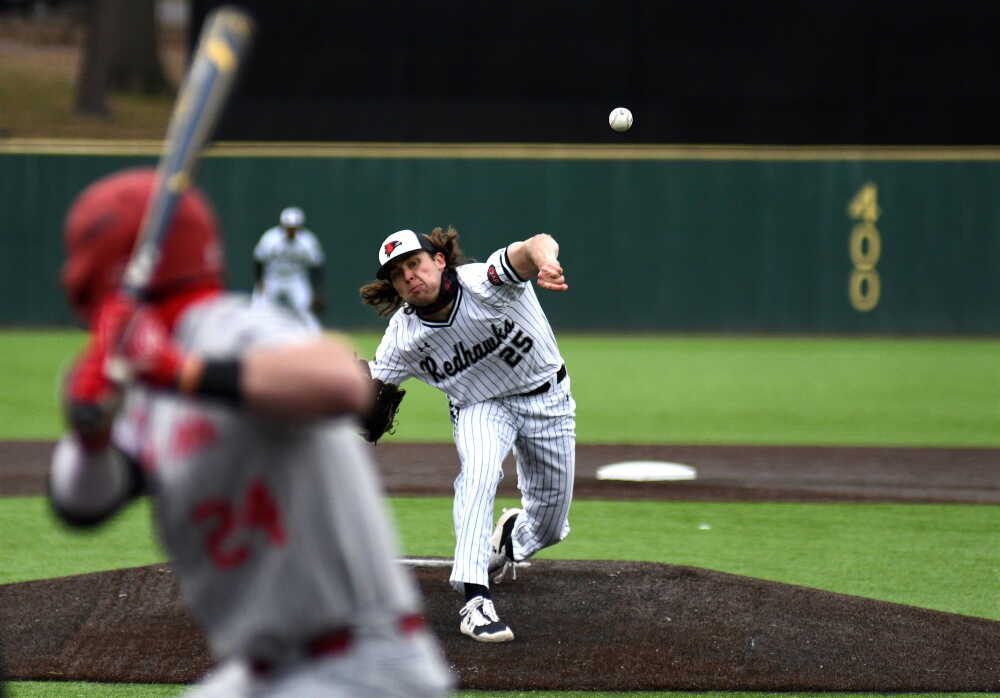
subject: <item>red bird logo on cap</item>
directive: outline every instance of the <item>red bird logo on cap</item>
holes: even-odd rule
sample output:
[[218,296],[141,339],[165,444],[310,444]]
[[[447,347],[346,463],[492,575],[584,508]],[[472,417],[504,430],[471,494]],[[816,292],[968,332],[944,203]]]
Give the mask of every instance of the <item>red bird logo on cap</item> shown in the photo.
[[402,244],[402,242],[397,240],[393,240],[393,241],[386,243],[384,247],[384,251],[387,258],[392,252],[392,251]]

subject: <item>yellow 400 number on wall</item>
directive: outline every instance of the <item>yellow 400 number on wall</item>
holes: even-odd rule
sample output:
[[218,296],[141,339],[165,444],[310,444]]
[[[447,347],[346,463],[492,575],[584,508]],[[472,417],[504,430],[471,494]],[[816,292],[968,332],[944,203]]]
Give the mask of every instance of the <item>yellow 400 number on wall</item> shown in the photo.
[[880,298],[881,288],[880,277],[875,267],[881,254],[881,238],[875,224],[881,213],[878,204],[876,184],[869,182],[864,185],[848,204],[848,213],[851,218],[859,221],[853,228],[850,235],[848,247],[853,268],[849,278],[848,293],[852,307],[860,312],[868,312],[877,306]]

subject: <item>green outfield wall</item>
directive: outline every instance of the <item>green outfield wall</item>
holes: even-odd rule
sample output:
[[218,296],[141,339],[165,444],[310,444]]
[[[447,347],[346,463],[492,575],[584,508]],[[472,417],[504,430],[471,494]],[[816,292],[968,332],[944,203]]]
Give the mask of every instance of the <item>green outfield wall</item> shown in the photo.
[[[215,202],[227,245],[230,284],[248,290],[252,279],[251,247],[285,205],[301,205],[327,251],[327,323],[354,328],[380,324],[358,300],[357,288],[374,275],[377,245],[388,232],[405,227],[426,231],[438,224],[458,227],[467,253],[481,260],[502,243],[545,231],[558,238],[571,290],[565,294],[543,293],[543,302],[557,328],[608,330],[848,332],[869,333],[995,333],[1000,331],[1000,198],[1000,150],[728,148],[715,147],[307,145],[215,146],[203,160],[198,181]],[[91,180],[119,168],[156,162],[157,144],[0,143],[0,205],[4,210],[0,265],[0,325],[62,325],[72,321],[57,287],[62,216],[75,194]]]

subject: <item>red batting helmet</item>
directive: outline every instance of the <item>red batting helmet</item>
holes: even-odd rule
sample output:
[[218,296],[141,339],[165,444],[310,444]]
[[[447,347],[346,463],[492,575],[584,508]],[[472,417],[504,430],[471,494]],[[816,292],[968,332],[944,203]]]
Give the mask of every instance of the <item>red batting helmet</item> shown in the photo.
[[[134,168],[114,173],[91,184],[76,199],[68,212],[64,227],[64,240],[68,257],[62,269],[61,280],[71,304],[86,318],[105,295],[119,287],[125,267],[130,257],[155,180],[155,170],[151,168]],[[155,273],[148,287],[148,298],[155,301],[178,290],[201,285],[221,285],[223,262],[215,215],[204,196],[193,188],[185,192],[176,207]]]

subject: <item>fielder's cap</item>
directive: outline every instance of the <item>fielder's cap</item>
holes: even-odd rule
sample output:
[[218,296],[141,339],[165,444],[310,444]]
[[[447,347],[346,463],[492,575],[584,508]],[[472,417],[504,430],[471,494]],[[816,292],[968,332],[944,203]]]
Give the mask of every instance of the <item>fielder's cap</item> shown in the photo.
[[280,223],[283,227],[290,228],[294,228],[301,227],[305,221],[305,215],[301,208],[292,206],[294,207],[288,207],[282,210],[280,216]]
[[405,229],[393,233],[385,238],[379,249],[378,255],[379,267],[375,278],[383,280],[387,279],[390,263],[410,254],[422,250],[426,250],[432,255],[441,251],[433,245],[427,235],[419,234],[411,230]]

